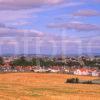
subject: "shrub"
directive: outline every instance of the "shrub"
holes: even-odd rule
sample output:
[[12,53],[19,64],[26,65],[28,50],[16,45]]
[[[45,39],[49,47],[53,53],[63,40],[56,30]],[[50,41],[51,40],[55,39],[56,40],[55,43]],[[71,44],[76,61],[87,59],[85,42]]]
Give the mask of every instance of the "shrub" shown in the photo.
[[66,82],[67,83],[79,83],[79,79],[77,78],[69,78],[71,79],[67,79]]
[[82,82],[77,78],[69,78],[71,79],[67,79],[66,82],[67,83],[76,83],[89,84],[93,84],[92,81],[87,80],[89,81],[82,81]]
[[92,81],[86,81],[84,82],[82,83],[84,84],[92,84]]
[[77,77],[76,79],[76,83],[79,83],[79,79]]

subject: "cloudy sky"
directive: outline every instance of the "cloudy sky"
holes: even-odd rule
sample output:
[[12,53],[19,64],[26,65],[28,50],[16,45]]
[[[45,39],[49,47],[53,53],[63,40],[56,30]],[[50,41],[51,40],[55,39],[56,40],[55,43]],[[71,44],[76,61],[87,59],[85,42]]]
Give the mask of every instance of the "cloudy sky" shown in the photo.
[[100,0],[0,0],[0,54],[20,54],[24,53],[27,54],[80,54],[84,53],[89,54],[100,53]]

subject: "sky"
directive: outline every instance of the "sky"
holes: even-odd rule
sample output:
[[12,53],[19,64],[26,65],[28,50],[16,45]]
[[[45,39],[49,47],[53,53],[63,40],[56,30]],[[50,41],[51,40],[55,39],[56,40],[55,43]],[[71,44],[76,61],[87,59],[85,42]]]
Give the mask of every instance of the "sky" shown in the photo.
[[96,54],[100,54],[100,0],[0,0],[0,54],[49,54],[53,55],[58,54],[66,55],[71,54],[91,54],[89,55]]

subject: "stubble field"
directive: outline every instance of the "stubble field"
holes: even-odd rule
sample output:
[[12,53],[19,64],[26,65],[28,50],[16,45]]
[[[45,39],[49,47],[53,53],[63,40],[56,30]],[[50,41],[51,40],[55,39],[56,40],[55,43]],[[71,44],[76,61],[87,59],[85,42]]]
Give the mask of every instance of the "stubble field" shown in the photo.
[[5,74],[0,74],[0,100],[100,100],[100,85],[95,85],[77,84],[68,84],[64,83],[67,78],[73,78],[78,77],[79,79],[88,80],[95,79],[96,77],[78,76],[69,75],[63,74],[51,74],[33,73],[7,73]]

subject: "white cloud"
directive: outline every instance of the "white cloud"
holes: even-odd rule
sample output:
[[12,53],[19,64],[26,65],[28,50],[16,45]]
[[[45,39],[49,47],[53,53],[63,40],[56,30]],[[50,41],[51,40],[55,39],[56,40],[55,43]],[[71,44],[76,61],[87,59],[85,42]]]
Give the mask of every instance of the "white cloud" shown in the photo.
[[84,10],[80,10],[72,14],[74,16],[78,16],[87,17],[96,16],[100,16],[100,12],[96,10],[90,9],[82,9]]
[[15,36],[20,36],[18,37],[26,35],[29,36],[35,37],[39,37],[45,35],[43,33],[34,29],[26,30],[28,29],[19,29],[6,27],[0,27],[0,37],[4,37]]
[[52,23],[47,25],[48,28],[63,29],[71,30],[82,31],[100,31],[100,26],[99,25],[91,24],[84,23],[73,21],[74,22],[62,23],[58,24],[60,23]]
[[63,0],[1,0],[0,3],[0,7],[1,11],[3,9],[9,10],[7,9],[13,10],[26,9],[35,8],[40,7],[46,5],[55,5],[59,4],[63,2]]

